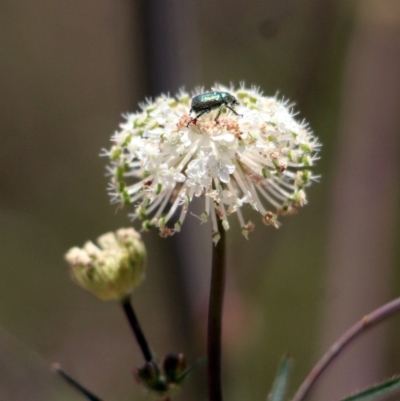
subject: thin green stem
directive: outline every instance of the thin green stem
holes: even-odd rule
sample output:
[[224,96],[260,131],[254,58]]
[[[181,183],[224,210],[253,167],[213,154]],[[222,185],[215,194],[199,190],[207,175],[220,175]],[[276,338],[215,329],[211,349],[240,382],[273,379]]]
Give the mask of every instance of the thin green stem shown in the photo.
[[221,349],[222,319],[223,303],[225,283],[225,272],[226,268],[225,264],[225,231],[219,218],[218,221],[218,227],[220,235],[220,239],[213,249],[212,266],[208,318],[207,352],[209,401],[222,401],[221,368]]
[[92,401],[102,401],[101,399],[88,390],[82,385],[70,376],[65,372],[62,369],[59,364],[54,364],[53,367],[56,372],[70,385],[77,390],[89,400]]
[[135,314],[129,295],[121,300],[121,305],[129,322],[134,334],[140,348],[146,361],[149,362],[153,360],[153,356],[147,341],[141,328],[138,320]]
[[349,344],[360,335],[387,318],[400,311],[400,298],[398,298],[376,309],[364,317],[356,323],[337,340],[328,350],[318,362],[303,382],[292,399],[292,401],[302,401],[306,396],[324,371],[331,363],[346,347]]

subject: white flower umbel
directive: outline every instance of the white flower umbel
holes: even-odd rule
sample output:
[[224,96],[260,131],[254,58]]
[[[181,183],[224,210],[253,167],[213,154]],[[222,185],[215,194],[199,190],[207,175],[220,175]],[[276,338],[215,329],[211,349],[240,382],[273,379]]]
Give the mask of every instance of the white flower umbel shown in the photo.
[[256,88],[227,88],[217,85],[212,90],[230,92],[240,103],[234,108],[238,115],[225,107],[216,122],[217,109],[204,114],[196,120],[193,112],[190,116],[191,98],[204,91],[198,91],[192,95],[181,91],[176,97],[161,96],[140,106],[141,111],[126,116],[126,121],[112,137],[113,147],[104,153],[111,159],[111,193],[114,201],[135,206],[134,218],[138,217],[144,219],[143,228],[157,226],[164,237],[180,230],[193,197],[204,196],[204,210],[200,218],[203,222],[211,218],[214,234],[214,241],[218,240],[217,218],[221,219],[225,230],[229,229],[228,216],[236,213],[244,235],[253,230],[253,224],[244,220],[240,207],[247,204],[260,213],[264,223],[278,227],[277,215],[290,214],[306,203],[305,189],[315,177],[309,169],[317,158],[319,144],[305,123],[296,121],[290,106],[274,97],[266,97]]

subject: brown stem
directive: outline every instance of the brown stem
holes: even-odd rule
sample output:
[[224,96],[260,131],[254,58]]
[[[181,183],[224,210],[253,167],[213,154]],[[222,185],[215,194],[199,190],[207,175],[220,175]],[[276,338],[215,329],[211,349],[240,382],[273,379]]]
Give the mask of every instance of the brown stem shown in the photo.
[[209,302],[208,321],[207,349],[208,381],[209,401],[222,401],[221,368],[221,348],[222,316],[225,279],[225,231],[219,218],[218,220],[218,228],[220,235],[220,239],[213,249],[210,294]]
[[121,300],[121,305],[123,309],[133,331],[140,348],[146,361],[149,362],[153,360],[153,357],[150,348],[142,330],[131,303],[129,295]]
[[303,382],[292,399],[292,401],[302,401],[309,392],[320,376],[328,366],[345,348],[348,344],[360,334],[364,333],[369,329],[395,313],[400,311],[400,298],[398,298],[376,309],[372,312],[365,316],[347,331],[334,343],[317,363]]

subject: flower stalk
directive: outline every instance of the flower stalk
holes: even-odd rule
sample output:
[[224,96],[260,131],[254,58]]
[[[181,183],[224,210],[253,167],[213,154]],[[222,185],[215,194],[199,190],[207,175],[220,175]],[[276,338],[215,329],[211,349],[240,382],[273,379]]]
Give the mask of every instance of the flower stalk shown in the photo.
[[153,356],[147,341],[139,323],[139,322],[132,306],[130,296],[127,296],[121,300],[121,305],[128,320],[136,339],[144,357],[147,363],[153,360]]
[[335,358],[355,339],[360,335],[387,318],[400,311],[400,298],[398,298],[376,309],[371,313],[366,315],[348,330],[333,344],[317,363],[303,382],[292,399],[292,401],[302,401],[310,391],[318,379]]
[[223,302],[224,295],[226,268],[225,243],[225,231],[222,226],[222,221],[218,219],[218,229],[220,237],[213,249],[210,294],[209,302],[208,321],[207,348],[208,381],[209,401],[222,401],[221,366],[221,356],[222,346],[221,342]]

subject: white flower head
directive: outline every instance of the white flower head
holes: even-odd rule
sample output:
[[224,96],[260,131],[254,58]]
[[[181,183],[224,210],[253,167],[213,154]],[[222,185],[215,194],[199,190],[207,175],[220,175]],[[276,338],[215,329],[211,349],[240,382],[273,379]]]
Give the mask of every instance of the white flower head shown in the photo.
[[296,208],[306,203],[305,188],[316,178],[309,169],[316,161],[320,145],[305,123],[296,121],[294,114],[286,102],[279,101],[276,97],[266,97],[256,88],[227,88],[217,85],[213,89],[217,99],[220,93],[228,93],[235,98],[236,103],[216,102],[216,107],[209,109],[202,103],[204,113],[195,113],[200,107],[191,109],[191,98],[202,93],[198,91],[191,96],[183,91],[175,97],[163,95],[140,106],[142,111],[126,116],[126,121],[112,138],[113,146],[106,154],[111,160],[111,196],[123,205],[133,204],[136,211],[132,216],[144,219],[143,228],[158,226],[162,235],[167,236],[179,231],[193,197],[204,196],[204,211],[201,216],[202,221],[212,218],[214,241],[218,239],[217,219],[221,219],[224,229],[229,229],[228,216],[236,213],[245,236],[254,229],[253,223],[244,221],[241,208],[247,204],[260,214],[264,223],[278,227],[278,215],[295,213]]

